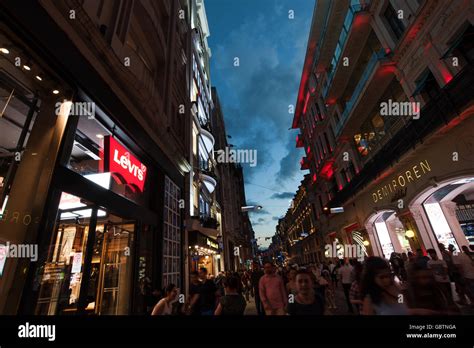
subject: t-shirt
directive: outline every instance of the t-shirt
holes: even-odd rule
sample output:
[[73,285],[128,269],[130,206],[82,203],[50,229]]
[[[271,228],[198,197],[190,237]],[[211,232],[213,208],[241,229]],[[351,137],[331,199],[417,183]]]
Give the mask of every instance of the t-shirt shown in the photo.
[[453,257],[453,263],[459,265],[461,269],[462,275],[464,277],[470,279],[474,279],[474,263],[469,255],[465,254],[466,253],[461,253],[461,254],[454,256]]
[[448,283],[450,282],[447,270],[447,265],[445,261],[443,260],[429,260],[427,263],[428,268],[432,270],[436,282],[444,283]]
[[345,265],[341,267],[340,267],[338,271],[338,273],[341,277],[341,280],[343,284],[351,284],[352,282],[352,271],[353,267],[349,265]]
[[298,315],[324,315],[324,307],[323,302],[320,296],[315,295],[315,301],[311,304],[303,304],[298,302],[296,297],[294,302],[288,304],[287,311],[289,315],[297,316]]
[[[193,284],[191,283],[189,287],[189,291],[190,297],[191,297],[196,294],[199,294],[200,284]],[[200,301],[198,299],[192,308],[192,310],[191,314],[194,315],[198,315],[200,311],[199,304]]]
[[246,307],[246,301],[242,295],[238,294],[229,294],[220,298],[219,302],[221,303],[222,309],[221,315],[243,315]]
[[199,307],[201,311],[205,311],[214,310],[215,308],[215,294],[217,290],[217,288],[213,281],[208,279],[203,283],[199,286],[199,291],[198,289],[199,297]]

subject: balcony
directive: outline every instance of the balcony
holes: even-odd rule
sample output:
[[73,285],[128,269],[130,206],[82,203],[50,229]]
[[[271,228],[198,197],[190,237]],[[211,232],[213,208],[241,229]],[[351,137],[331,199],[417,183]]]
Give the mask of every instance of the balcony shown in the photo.
[[394,76],[393,73],[394,67],[388,64],[384,65],[383,62],[387,60],[385,51],[382,47],[378,52],[374,52],[370,58],[359,81],[354,90],[351,97],[346,103],[345,107],[335,131],[336,138],[343,134],[349,133],[356,126],[351,118],[352,114],[365,115],[370,111],[385,91]]
[[215,140],[212,134],[207,130],[203,128],[200,131],[200,136],[203,142],[208,154],[212,152],[214,149]]
[[328,74],[325,86],[322,91],[321,95],[326,100],[335,100],[340,97],[339,93],[345,90],[348,81],[356,64],[349,62],[349,66],[343,66],[343,62],[342,57],[350,57],[351,62],[356,62],[364,48],[363,42],[365,43],[371,31],[370,18],[370,14],[366,10],[367,6],[363,7],[359,2],[349,7],[339,38],[334,55],[331,61],[331,69]]
[[203,228],[216,229],[219,227],[219,224],[217,220],[211,216],[202,214],[201,216],[200,214],[200,222]]
[[453,121],[457,115],[467,108],[472,102],[472,97],[474,94],[474,69],[470,64],[461,71],[446,85],[441,89],[435,97],[431,98],[422,109],[420,119],[411,121],[402,128],[367,162],[358,175],[353,178],[336,196],[329,205],[341,205],[357,192],[377,178],[377,176],[389,167],[390,165],[416,146],[419,142],[423,142],[425,138],[437,130]]

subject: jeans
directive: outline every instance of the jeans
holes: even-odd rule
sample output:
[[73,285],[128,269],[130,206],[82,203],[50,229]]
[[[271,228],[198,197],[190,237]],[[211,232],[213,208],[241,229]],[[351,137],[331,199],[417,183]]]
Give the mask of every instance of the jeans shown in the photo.
[[352,313],[354,312],[352,306],[351,302],[350,304],[350,299],[349,294],[351,286],[351,283],[342,283],[343,288],[345,297],[346,297],[346,300],[349,312]]

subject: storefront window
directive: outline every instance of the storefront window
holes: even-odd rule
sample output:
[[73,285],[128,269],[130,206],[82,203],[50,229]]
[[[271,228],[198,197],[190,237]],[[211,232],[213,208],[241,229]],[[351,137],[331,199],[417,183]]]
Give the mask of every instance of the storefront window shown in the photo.
[[64,315],[73,314],[83,311],[90,314],[110,315],[129,314],[129,302],[131,291],[133,259],[132,254],[135,232],[135,222],[124,219],[94,205],[76,196],[63,192],[58,209],[57,219],[45,263],[40,266],[35,283],[39,285],[39,294],[36,304],[35,315]]
[[32,92],[20,86],[14,78],[6,74],[4,70],[0,68],[0,170],[0,216],[3,214],[8,200],[9,191],[15,175],[16,169],[19,164],[37,114],[37,108],[40,103]]

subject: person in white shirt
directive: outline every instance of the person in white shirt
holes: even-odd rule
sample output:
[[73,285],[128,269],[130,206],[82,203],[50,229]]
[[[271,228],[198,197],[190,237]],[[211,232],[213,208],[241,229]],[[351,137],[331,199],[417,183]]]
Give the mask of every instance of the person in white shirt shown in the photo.
[[338,275],[341,280],[349,312],[352,313],[354,312],[352,305],[350,301],[350,290],[352,283],[352,273],[353,267],[349,264],[349,259],[345,259],[344,264],[344,265],[340,267],[338,271]]
[[160,300],[156,305],[153,310],[151,315],[153,316],[158,315],[172,315],[173,303],[176,302],[178,293],[179,293],[179,289],[173,284],[169,284],[166,288],[165,293],[165,297]]
[[431,269],[435,280],[438,286],[445,296],[449,304],[453,304],[453,298],[451,288],[451,283],[449,277],[447,264],[444,260],[440,260],[437,255],[436,251],[433,249],[428,249],[427,252],[431,259],[427,263],[428,269]]
[[474,262],[469,249],[467,246],[462,246],[463,252],[453,256],[453,263],[459,267],[462,276],[465,282],[466,288],[466,293],[470,299],[471,303],[474,303]]

